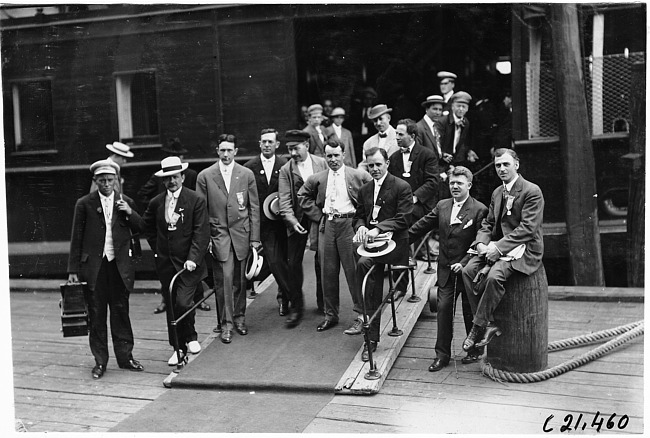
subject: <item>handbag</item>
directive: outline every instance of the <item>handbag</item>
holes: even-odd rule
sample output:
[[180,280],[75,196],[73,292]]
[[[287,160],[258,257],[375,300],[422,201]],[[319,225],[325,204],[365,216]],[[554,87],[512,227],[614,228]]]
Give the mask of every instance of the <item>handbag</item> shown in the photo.
[[64,337],[85,336],[89,334],[89,317],[87,300],[88,286],[86,282],[81,282],[77,283],[65,283],[60,285],[61,297],[59,304],[61,311],[62,331]]

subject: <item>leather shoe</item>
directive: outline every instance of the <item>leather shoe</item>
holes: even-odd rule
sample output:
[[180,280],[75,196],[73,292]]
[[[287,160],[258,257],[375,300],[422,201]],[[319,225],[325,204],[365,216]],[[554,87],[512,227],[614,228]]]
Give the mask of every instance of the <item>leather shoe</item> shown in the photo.
[[131,359],[127,362],[119,365],[120,368],[129,370],[134,371],[143,371],[144,369],[143,365],[138,361],[134,359]]
[[153,313],[156,314],[164,313],[166,310],[166,305],[163,301],[159,306],[155,308]]
[[478,340],[482,339],[483,335],[485,331],[485,328],[474,324],[471,329],[470,332],[464,341],[462,346],[463,350],[467,352],[471,349],[475,347]]
[[349,328],[344,331],[345,334],[350,335],[358,335],[362,333],[362,331],[363,321],[357,318]]
[[287,305],[283,303],[279,303],[278,311],[280,316],[286,316],[288,312],[288,307]]
[[232,338],[232,331],[227,329],[223,329],[222,334],[221,332],[220,338],[221,342],[222,342],[227,344],[231,342]]
[[[368,345],[364,343],[364,347],[361,358],[363,362],[368,362],[369,358]],[[373,354],[377,349],[377,342],[375,341],[370,341],[370,346],[372,350]]]
[[102,365],[97,364],[92,370],[92,375],[93,379],[100,379],[103,375],[105,373],[106,367]]
[[211,309],[211,307],[207,304],[204,302],[202,302],[198,307],[199,310],[206,311],[210,311]]
[[247,335],[248,331],[248,329],[244,322],[240,322],[242,323],[235,323],[235,329],[239,334],[243,336]]
[[428,370],[431,372],[436,372],[447,366],[449,363],[449,359],[443,359],[439,357],[436,357],[433,362],[429,367]]
[[462,358],[461,363],[464,364],[469,364],[477,362],[479,360],[479,356],[477,355],[468,353],[465,357]]
[[499,336],[502,334],[502,330],[497,326],[490,322],[485,330],[483,337],[481,341],[475,344],[475,347],[482,347],[488,344],[495,336]]
[[294,310],[291,310],[287,319],[286,320],[286,326],[289,328],[293,328],[297,326],[300,322],[302,318],[302,314],[301,313]]
[[338,320],[326,319],[317,326],[317,331],[321,332],[329,329],[332,328],[338,324]]

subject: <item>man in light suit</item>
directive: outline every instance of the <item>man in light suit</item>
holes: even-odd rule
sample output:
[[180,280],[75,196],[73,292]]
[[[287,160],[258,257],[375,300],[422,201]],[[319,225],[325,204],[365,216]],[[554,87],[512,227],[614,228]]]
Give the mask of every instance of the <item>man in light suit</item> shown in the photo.
[[[179,157],[171,156],[161,160],[161,169],[154,174],[161,179],[166,191],[155,196],[149,203],[143,217],[148,242],[154,253],[157,274],[162,286],[162,292],[166,308],[171,280],[182,268],[186,269],[174,282],[173,298],[174,319],[180,317],[193,306],[195,291],[199,282],[207,276],[207,269],[204,257],[207,250],[210,234],[205,200],[193,190],[183,187],[188,163],[182,163]],[[176,326],[178,338],[174,339],[170,312],[167,312],[169,343],[175,350],[168,362],[172,367],[178,364],[176,350],[180,350],[182,357],[188,352],[195,354],[201,350],[194,324],[194,310]]]
[[302,130],[310,134],[309,143],[309,153],[316,156],[323,157],[324,155],[324,144],[330,133],[329,129],[323,126],[322,127],[323,115],[323,107],[319,104],[314,104],[308,107],[308,112],[309,114],[308,125]]
[[344,166],[346,147],[340,140],[330,139],[325,144],[325,155],[329,169],[316,173],[307,179],[298,193],[299,201],[304,213],[310,220],[318,225],[319,232],[318,241],[318,250],[321,263],[322,278],[331,279],[323,285],[325,320],[317,326],[317,331],[325,331],[337,325],[339,320],[339,273],[342,264],[353,303],[353,309],[358,315],[352,326],[360,326],[358,321],[362,321],[363,313],[360,293],[356,279],[354,251],[352,240],[354,236],[352,225],[353,216],[360,201],[359,190],[361,186],[372,179],[367,172]]
[[[469,191],[472,186],[473,175],[470,170],[462,166],[458,166],[450,171],[449,182],[452,198],[439,201],[432,211],[412,225],[409,231],[409,237],[412,242],[432,230],[439,230],[440,242],[440,254],[438,259],[437,276],[438,293],[437,298],[437,324],[436,357],[428,370],[433,372],[441,370],[450,363],[455,306],[458,296],[462,294],[463,317],[467,334],[471,331],[473,317],[469,300],[462,278],[462,268],[467,265],[470,256],[467,252],[476,235],[487,212],[487,207],[469,195]],[[468,351],[466,358],[461,359],[463,364],[475,363],[482,352],[482,347]]]
[[285,140],[292,159],[280,169],[279,180],[279,193],[280,213],[286,226],[288,238],[287,245],[287,262],[290,273],[288,290],[290,305],[290,310],[286,323],[287,327],[292,328],[298,325],[302,318],[304,310],[304,298],[302,289],[303,281],[303,258],[308,236],[310,243],[310,249],[316,251],[315,258],[315,269],[317,284],[316,292],[318,311],[324,312],[323,296],[320,264],[318,252],[318,229],[317,224],[310,221],[300,205],[297,194],[307,178],[314,174],[327,169],[327,165],[325,159],[309,153],[309,135],[306,131],[291,130],[286,132]]
[[[260,214],[260,236],[264,252],[264,257],[278,286],[277,298],[280,316],[285,316],[288,312],[288,289],[289,273],[287,263],[287,239],[286,228],[281,220],[272,220],[264,214]],[[260,144],[261,154],[256,156],[247,162],[244,166],[251,170],[255,177],[258,192],[259,206],[263,204],[268,195],[278,191],[279,173],[282,166],[287,162],[286,158],[276,155],[276,150],[279,145],[278,133],[275,129],[270,128],[261,130]]]
[[110,324],[114,351],[119,368],[142,372],[143,367],[132,355],[134,343],[129,313],[129,296],[134,287],[135,268],[131,245],[131,233],[139,233],[143,227],[142,219],[135,210],[135,203],[129,197],[115,191],[119,167],[111,160],[99,160],[90,166],[97,189],[76,201],[73,223],[68,264],[68,283],[88,282],[88,304],[90,329],[89,336],[90,348],[95,360],[95,365],[92,371],[93,379],[99,379],[105,373],[108,361],[107,306],[110,307]]
[[[378,257],[360,257],[357,262],[357,279],[360,289],[365,276],[372,266],[377,265],[374,271],[369,275],[365,293],[366,312],[371,316],[380,306],[383,299],[383,273],[385,264],[404,265],[408,264],[409,250],[408,232],[413,206],[411,189],[408,183],[388,173],[389,162],[386,150],[379,148],[370,148],[367,154],[367,165],[373,180],[362,186],[359,192],[360,202],[355,213],[353,225],[355,231],[354,242],[372,243],[379,233],[392,232],[392,239],[396,245],[392,252]],[[369,334],[369,345],[365,345],[362,355],[362,361],[368,361],[369,355],[368,350],[376,351],[379,340],[380,314],[370,323]]]
[[[484,290],[479,292],[480,296],[468,292],[474,315],[474,324],[463,345],[465,351],[471,350],[473,346],[481,347],[488,344],[495,335],[501,335],[501,330],[494,321],[493,313],[506,292],[504,285],[507,279],[516,271],[529,276],[541,267],[544,248],[542,230],[544,202],[543,194],[537,185],[526,180],[518,174],[519,160],[515,151],[511,149],[496,149],[494,163],[496,171],[503,184],[494,190],[487,215],[471,247],[476,250],[479,256],[473,257],[463,269],[463,279],[466,290],[471,291],[478,272],[488,263],[493,263],[486,276]],[[523,244],[523,254],[519,258],[516,250],[521,250]]]
[[252,247],[258,248],[260,244],[260,213],[256,183],[252,171],[235,162],[234,158],[237,152],[235,135],[221,134],[218,140],[218,162],[200,172],[197,178],[197,192],[206,199],[209,217],[210,231],[210,242],[209,246],[212,257],[214,284],[221,315],[223,329],[220,338],[223,343],[231,343],[233,327],[242,336],[249,332],[245,322],[246,298],[245,276],[246,260]]
[[338,107],[333,109],[330,116],[332,123],[330,126],[330,133],[329,138],[332,139],[339,140],[344,146],[345,153],[343,154],[344,158],[343,164],[348,167],[357,168],[352,132],[342,126],[343,121],[345,118],[345,109]]
[[363,161],[359,164],[360,168],[367,170],[366,161],[367,151],[372,148],[378,147],[386,150],[389,157],[395,152],[399,150],[397,143],[395,130],[390,124],[392,109],[387,107],[384,103],[373,107],[368,114],[378,132],[366,140],[363,145],[362,157]]

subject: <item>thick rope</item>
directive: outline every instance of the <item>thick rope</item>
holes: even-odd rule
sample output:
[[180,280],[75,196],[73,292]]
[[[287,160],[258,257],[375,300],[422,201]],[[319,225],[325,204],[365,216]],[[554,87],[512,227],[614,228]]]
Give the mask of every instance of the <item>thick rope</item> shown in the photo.
[[[568,348],[578,345],[576,342],[580,342],[580,338],[584,339],[583,345],[592,341],[592,336],[611,337],[614,332],[618,333],[622,331],[617,337],[578,357],[555,366],[546,370],[532,373],[517,373],[505,371],[494,368],[487,362],[483,359],[481,370],[483,374],[498,382],[506,381],[514,383],[528,383],[544,381],[576,368],[607,354],[620,346],[634,338],[644,334],[644,320],[612,329],[611,329],[561,341],[557,341],[549,344],[549,351],[557,351],[561,349]],[[562,346],[565,342],[567,346]]]
[[626,332],[643,323],[643,320],[614,328],[608,329],[579,336],[549,343],[548,348],[548,352],[558,351],[600,341]]

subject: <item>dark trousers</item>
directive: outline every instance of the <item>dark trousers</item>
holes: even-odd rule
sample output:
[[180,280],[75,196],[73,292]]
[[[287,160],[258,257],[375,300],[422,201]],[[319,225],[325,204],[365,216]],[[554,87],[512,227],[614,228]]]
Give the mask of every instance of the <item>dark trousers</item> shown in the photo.
[[107,306],[110,310],[110,325],[114,351],[118,365],[125,364],[133,358],[132,353],[134,342],[132,329],[129,314],[129,294],[121,278],[115,258],[111,263],[104,257],[97,277],[95,290],[90,292],[88,296],[90,324],[89,343],[91,351],[95,359],[96,364],[106,366],[108,361],[108,355]]
[[286,233],[283,229],[276,232],[264,233],[261,238],[261,242],[264,250],[263,255],[268,264],[270,270],[278,286],[278,290],[277,297],[278,303],[282,302],[286,305],[289,300],[288,292],[289,286],[289,279],[290,275],[287,262],[287,238]]
[[[308,234],[300,234],[296,232],[287,238],[287,262],[289,274],[288,293],[291,309],[302,314],[304,307],[303,282],[304,278],[303,263],[304,255],[308,238]],[[317,300],[317,304],[320,309],[324,308],[320,263],[318,253],[316,251],[314,268],[316,274],[317,288],[316,292]],[[305,217],[301,223],[304,229],[309,229],[309,219]]]
[[467,265],[463,268],[463,280],[468,294],[474,315],[474,324],[484,327],[491,321],[493,321],[493,314],[505,293],[505,282],[513,274],[512,262],[499,260],[491,267],[486,277],[485,289],[480,296],[475,295],[472,291],[473,280],[478,272],[485,264],[485,258],[475,256],[471,258]]
[[245,270],[246,264],[245,260],[238,260],[232,247],[231,246],[227,261],[218,261],[212,258],[213,274],[213,278],[217,302],[221,313],[221,321],[224,330],[233,330],[234,323],[245,323],[246,297],[246,287]]
[[340,294],[339,279],[341,264],[343,267],[349,290],[352,297],[354,311],[359,314],[363,314],[359,285],[356,278],[355,259],[354,255],[355,251],[352,240],[355,234],[352,225],[352,218],[334,218],[330,221],[325,218],[322,226],[322,230],[319,234],[318,249],[320,261],[322,259],[321,268],[322,278],[328,279],[323,286],[324,309],[327,319],[338,321],[339,317],[339,310]]
[[[187,342],[198,340],[195,329],[195,311],[193,311],[181,321],[176,326],[178,345],[174,344],[172,332],[170,309],[172,307],[168,301],[169,292],[168,291],[171,280],[176,273],[171,262],[168,266],[160,270],[159,274],[162,286],[163,297],[168,309],[167,314],[168,336],[169,342],[175,349],[179,348],[185,351]],[[177,319],[193,306],[195,301],[194,299],[195,291],[202,288],[197,287],[197,283],[188,281],[186,275],[181,274],[176,280],[173,286],[174,290],[172,292],[174,319]]]
[[[454,307],[457,301],[458,296],[462,295],[462,311],[465,328],[465,334],[469,333],[473,324],[473,315],[469,299],[466,293],[462,277],[462,273],[455,274],[451,272],[444,286],[438,286],[437,303],[437,337],[435,346],[436,356],[442,359],[449,359],[451,355],[451,345],[453,337],[453,331]],[[483,347],[467,353],[471,354],[482,355]]]
[[[365,291],[365,311],[370,318],[381,305],[383,300],[383,279],[384,269],[386,264],[397,265],[404,265],[408,263],[409,251],[409,245],[406,239],[396,240],[396,248],[391,252],[383,256],[371,258],[372,257],[359,257],[357,264],[357,279],[362,295]],[[371,323],[369,329],[369,339],[378,343],[379,339],[381,312],[379,312],[376,317]],[[365,276],[374,264],[375,268],[368,278],[366,285],[366,291],[362,290],[363,281]]]

